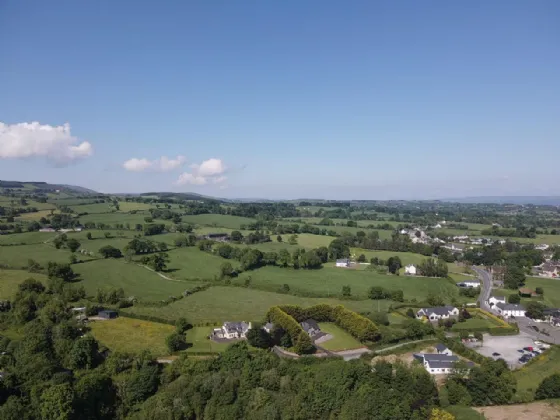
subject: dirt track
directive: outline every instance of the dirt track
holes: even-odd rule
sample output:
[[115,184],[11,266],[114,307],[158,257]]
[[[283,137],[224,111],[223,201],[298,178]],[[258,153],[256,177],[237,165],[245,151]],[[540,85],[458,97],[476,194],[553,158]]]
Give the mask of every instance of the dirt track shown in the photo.
[[555,420],[560,419],[560,407],[557,403],[545,402],[537,402],[535,403],[520,405],[484,407],[474,408],[479,412],[483,414],[488,420],[509,420],[513,419],[518,420]]

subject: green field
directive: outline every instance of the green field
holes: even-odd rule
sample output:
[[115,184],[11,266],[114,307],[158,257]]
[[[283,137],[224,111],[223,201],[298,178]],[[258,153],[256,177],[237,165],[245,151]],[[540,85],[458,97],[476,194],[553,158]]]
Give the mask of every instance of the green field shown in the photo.
[[145,350],[149,350],[152,355],[157,357],[169,354],[165,339],[176,329],[171,325],[152,322],[123,317],[120,317],[112,320],[100,321],[94,321],[89,324],[93,336],[99,343],[114,351],[136,354],[140,353]]
[[[34,220],[38,221],[42,218],[49,218],[53,212],[54,211],[46,209],[44,210],[40,210],[36,212],[28,213],[24,213],[17,217],[17,220],[30,221]],[[54,213],[59,213],[55,209]]]
[[450,413],[455,416],[456,420],[484,420],[486,417],[472,408],[464,406],[449,406],[444,408],[444,410]]
[[[8,267],[17,269],[26,268],[28,265],[28,261],[30,258],[36,261],[45,267],[49,261],[52,261],[62,263],[68,263],[71,254],[69,250],[65,249],[57,249],[53,246],[46,244],[34,244],[32,245],[8,246],[0,247],[0,263]],[[88,257],[80,256],[81,259],[91,259]]]
[[0,299],[4,299],[9,300],[14,296],[18,289],[18,285],[28,278],[33,278],[40,281],[46,285],[47,277],[41,274],[35,273],[28,273],[27,271],[17,270],[6,270],[0,269]]
[[221,352],[225,350],[231,343],[218,343],[213,341],[208,338],[214,327],[195,327],[187,331],[186,336],[186,341],[188,346],[187,353],[194,352]]
[[526,401],[532,399],[533,394],[542,380],[548,376],[556,373],[560,373],[560,346],[553,346],[547,351],[526,365],[519,369],[514,371],[514,376],[517,381],[517,393],[519,397]]
[[[220,265],[228,260],[221,258],[202,251],[195,247],[189,247],[187,248],[178,248],[168,252],[170,260],[167,266],[170,271],[168,275],[177,279],[212,279],[219,274]],[[239,264],[234,260],[229,260],[234,268]]]
[[[525,286],[533,290],[537,287],[541,287],[544,292],[543,296],[545,304],[550,307],[560,307],[560,280],[547,278],[543,278],[527,277],[526,279]],[[511,291],[510,294],[514,292],[515,291]]]
[[[377,308],[377,303],[369,300],[359,301],[344,301],[336,299],[316,298],[307,298],[238,287],[229,287],[215,286],[205,291],[199,292],[166,306],[158,308],[136,306],[123,310],[127,312],[153,316],[168,320],[175,320],[180,317],[184,317],[194,323],[220,323],[226,321],[262,321],[266,313],[271,306],[282,304],[293,304],[303,306],[310,306],[321,303],[325,303],[333,305],[342,304],[355,311],[371,311]],[[386,310],[391,301],[380,301],[380,310]]]
[[115,213],[92,214],[85,215],[79,217],[80,222],[83,224],[87,222],[104,223],[108,225],[123,224],[129,223],[133,228],[135,224],[146,224],[144,218],[151,215],[148,213],[142,213],[130,214],[126,213],[114,212]]
[[128,202],[124,201],[119,201],[119,204],[120,212],[126,212],[134,210],[138,211],[139,210],[147,210],[154,207],[155,206],[145,203]]
[[190,215],[182,216],[182,220],[184,223],[188,223],[206,226],[215,227],[222,227],[232,229],[240,229],[241,225],[245,225],[255,223],[256,219],[249,218],[237,216],[214,214],[202,214],[198,215]]
[[125,292],[126,296],[133,296],[142,300],[148,300],[153,301],[165,299],[171,296],[179,296],[184,290],[202,283],[195,283],[177,280],[168,280],[163,278],[156,273],[132,263],[127,263],[123,260],[104,259],[73,265],[72,267],[75,272],[81,275],[82,280],[76,284],[85,286],[88,295],[94,295],[98,288],[123,288]]
[[109,213],[116,212],[116,209],[109,203],[94,203],[92,204],[75,205],[71,206],[72,210],[76,213],[86,213],[94,214]]
[[343,286],[349,285],[353,297],[366,299],[368,290],[373,286],[380,286],[390,290],[403,290],[405,299],[416,299],[420,301],[425,299],[429,293],[443,296],[449,302],[452,297],[459,298],[458,290],[455,284],[448,279],[386,275],[380,274],[374,271],[327,267],[316,270],[294,270],[290,268],[267,266],[259,269],[242,273],[239,277],[233,280],[233,284],[244,284],[245,279],[251,276],[251,284],[255,287],[275,291],[285,284],[289,285],[291,293],[313,296],[339,296]]
[[[304,234],[298,234],[297,241],[297,247],[302,248],[311,249],[318,248],[323,246],[328,247],[331,242],[336,238],[329,236],[324,235]],[[288,240],[293,235],[281,235],[283,240],[282,244],[289,245]],[[276,242],[276,236],[271,235],[271,239]]]
[[477,318],[472,318],[468,319],[463,322],[458,322],[452,326],[452,330],[457,331],[472,331],[476,329],[495,327],[496,324],[487,319]]
[[318,345],[328,350],[335,351],[339,351],[353,349],[357,348],[364,347],[360,342],[350,335],[350,334],[333,323],[319,323],[321,331],[332,335],[333,338]]
[[12,234],[4,235],[0,235],[0,245],[23,244],[40,244],[46,241],[55,237],[57,233],[39,232],[27,232],[25,233]]

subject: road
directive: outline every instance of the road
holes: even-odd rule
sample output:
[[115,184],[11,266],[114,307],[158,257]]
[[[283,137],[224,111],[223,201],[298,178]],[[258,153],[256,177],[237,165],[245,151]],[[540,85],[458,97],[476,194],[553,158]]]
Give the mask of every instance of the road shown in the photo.
[[[525,317],[517,317],[515,320],[520,330],[528,334],[535,340],[539,340],[554,344],[560,344],[560,330],[553,327],[548,324],[540,323],[536,323],[530,319]],[[477,273],[481,280],[481,291],[479,296],[480,308],[493,313],[492,309],[487,303],[492,291],[493,282],[491,273],[479,267],[473,266],[472,269]],[[545,335],[535,330],[532,326],[536,326],[540,330],[546,330],[550,335]]]

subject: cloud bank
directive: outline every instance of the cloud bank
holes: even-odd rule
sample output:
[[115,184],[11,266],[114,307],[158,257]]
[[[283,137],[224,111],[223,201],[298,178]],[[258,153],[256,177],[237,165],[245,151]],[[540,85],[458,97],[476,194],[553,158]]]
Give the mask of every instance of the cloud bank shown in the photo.
[[86,141],[81,141],[76,137],[72,136],[69,123],[59,126],[43,125],[38,122],[11,124],[7,124],[0,122],[0,159],[11,159],[37,157],[42,157],[58,165],[63,166],[77,160],[85,158],[93,154],[93,149],[90,143]]
[[171,159],[165,156],[159,158],[151,161],[145,158],[137,159],[139,158],[131,158],[123,163],[123,168],[129,171],[138,172],[151,171],[162,172],[166,172],[174,170],[180,167],[186,163],[186,157],[178,155],[175,159]]
[[206,160],[199,164],[191,164],[191,172],[185,172],[181,174],[175,183],[178,185],[185,185],[189,184],[193,185],[220,184],[226,181],[228,179],[225,175],[227,168],[221,159],[213,158]]

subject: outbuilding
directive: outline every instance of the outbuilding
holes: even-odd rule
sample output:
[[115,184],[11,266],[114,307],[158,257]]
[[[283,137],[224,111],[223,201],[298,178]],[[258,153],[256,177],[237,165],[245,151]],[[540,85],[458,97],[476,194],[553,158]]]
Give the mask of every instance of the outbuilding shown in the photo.
[[113,319],[118,317],[118,313],[116,311],[110,310],[103,310],[99,312],[98,315],[100,318],[109,319]]

